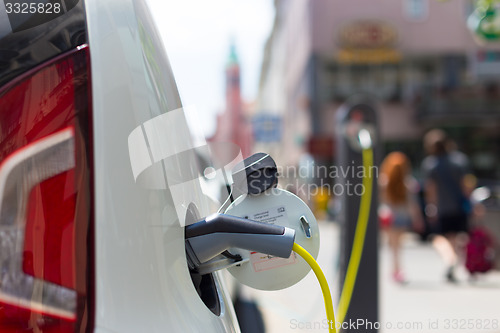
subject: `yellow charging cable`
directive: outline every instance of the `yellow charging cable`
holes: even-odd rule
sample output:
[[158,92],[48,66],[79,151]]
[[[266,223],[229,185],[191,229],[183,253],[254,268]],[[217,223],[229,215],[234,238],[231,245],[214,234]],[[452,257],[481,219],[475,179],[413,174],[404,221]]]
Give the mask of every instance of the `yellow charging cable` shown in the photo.
[[342,290],[338,308],[338,319],[339,323],[343,323],[349,308],[357,276],[363,250],[365,237],[369,220],[373,182],[373,176],[371,173],[371,168],[373,164],[373,151],[370,147],[371,143],[370,141],[370,145],[362,150],[362,155],[364,171],[364,175],[362,183],[365,190],[361,197],[358,217],[353,244],[347,270]]
[[329,332],[336,333],[336,325],[333,306],[332,298],[330,290],[325,276],[320,267],[313,257],[302,247],[295,242],[293,246],[293,251],[299,255],[309,264],[316,276],[320,284],[324,299],[327,317],[329,328]]
[[[373,151],[371,147],[371,139],[367,131],[366,133],[360,133],[360,142],[363,148],[362,153],[364,172],[362,184],[365,191],[361,197],[358,217],[352,249],[344,282],[339,303],[339,308],[338,323],[342,324],[348,311],[354,288],[358,272],[364,245],[365,238],[369,220],[372,193],[373,189],[373,177],[371,168],[373,164]],[[293,251],[300,255],[311,267],[315,274],[320,284],[324,299],[328,323],[329,323],[329,332],[336,332],[336,324],[331,293],[326,279],[320,267],[313,257],[303,248],[295,242],[293,246]]]

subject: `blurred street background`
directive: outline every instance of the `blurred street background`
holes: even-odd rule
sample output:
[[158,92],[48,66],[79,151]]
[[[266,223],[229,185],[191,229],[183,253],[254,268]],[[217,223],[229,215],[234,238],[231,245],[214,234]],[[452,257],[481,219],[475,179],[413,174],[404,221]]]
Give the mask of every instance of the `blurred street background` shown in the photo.
[[[459,275],[462,282],[458,284],[449,284],[444,281],[441,273],[442,265],[441,259],[429,245],[421,244],[413,235],[408,235],[404,245],[404,261],[408,263],[408,284],[403,286],[396,284],[391,280],[390,251],[383,242],[380,248],[380,316],[381,332],[484,332],[499,332],[500,328],[493,329],[492,321],[499,319],[500,298],[500,272],[491,272],[480,281],[473,284],[466,282],[467,272],[461,268]],[[255,298],[264,318],[266,332],[324,332],[328,330],[323,326],[324,314],[324,305],[316,278],[311,272],[301,282],[287,289],[271,292],[245,288],[246,296]],[[331,285],[335,309],[338,298],[338,243],[332,240],[339,239],[339,230],[336,224],[320,220],[321,238],[321,245],[318,261]],[[490,328],[467,329],[467,323],[463,329],[451,327],[452,320],[480,320],[484,323],[490,320]],[[450,320],[450,327],[446,328],[447,320]]]
[[[339,246],[342,224],[337,223],[343,209],[339,196],[331,190],[337,179],[313,171],[339,165],[339,108],[353,96],[363,94],[372,100],[378,121],[376,140],[379,147],[376,158],[377,167],[393,151],[406,155],[407,178],[415,183],[411,190],[417,199],[420,210],[418,221],[398,229],[399,268],[394,268],[394,248],[389,241],[394,235],[381,214],[369,223],[382,224],[378,238],[379,322],[384,325],[380,332],[500,332],[500,227],[500,2],[495,0],[284,0],[152,1],[153,12],[160,17],[160,30],[176,76],[184,105],[195,105],[207,141],[230,141],[240,147],[244,158],[258,151],[269,153],[281,169],[279,185],[295,193],[307,202],[320,221],[321,245],[319,261],[325,271],[337,304],[339,281]],[[446,238],[452,244],[455,257],[451,268],[435,234],[445,234],[436,230],[435,202],[429,199],[431,172],[424,165],[425,156],[441,155],[424,148],[424,137],[431,129],[440,129],[446,136],[446,154],[460,157],[463,182],[451,192],[470,203],[467,232],[479,227],[489,238],[484,257],[497,267],[482,274],[472,274],[465,266],[468,240],[466,232],[459,232],[458,240]],[[324,317],[323,303],[315,277],[310,273],[302,282],[281,292],[264,292],[241,289],[243,294],[259,306],[268,332],[304,331],[317,333],[326,329],[316,326]],[[306,171],[302,173],[286,172],[288,167]],[[381,192],[380,203],[387,197]]]

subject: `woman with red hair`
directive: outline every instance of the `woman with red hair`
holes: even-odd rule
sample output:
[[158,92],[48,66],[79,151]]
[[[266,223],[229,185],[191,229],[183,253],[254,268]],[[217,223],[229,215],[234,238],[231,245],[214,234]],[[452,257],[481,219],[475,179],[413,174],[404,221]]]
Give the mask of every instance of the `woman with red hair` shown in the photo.
[[401,283],[406,283],[401,267],[400,259],[401,241],[403,233],[413,228],[417,230],[423,226],[422,218],[415,193],[418,188],[418,184],[414,178],[410,174],[411,168],[409,160],[407,156],[400,152],[391,152],[383,161],[381,167],[379,180],[382,208],[389,212],[390,218],[390,222],[387,229],[389,243],[393,256],[393,277],[396,282]]

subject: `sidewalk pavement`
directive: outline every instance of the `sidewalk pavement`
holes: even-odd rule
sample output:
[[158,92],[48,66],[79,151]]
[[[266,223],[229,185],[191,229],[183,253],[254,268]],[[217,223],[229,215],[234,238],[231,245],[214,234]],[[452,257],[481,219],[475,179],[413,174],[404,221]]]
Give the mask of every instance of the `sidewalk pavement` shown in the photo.
[[[474,283],[468,283],[465,269],[458,270],[458,277],[461,282],[455,285],[445,282],[444,276],[445,266],[430,244],[423,244],[408,235],[404,243],[402,258],[408,284],[403,286],[394,283],[391,279],[390,254],[385,241],[381,238],[379,269],[379,315],[380,332],[402,333],[423,332],[478,332],[485,333],[500,332],[500,272],[489,273]],[[326,317],[323,300],[319,285],[314,274],[310,272],[304,279],[294,286],[280,291],[262,291],[245,288],[244,293],[248,296],[255,298],[263,314],[267,333],[304,332],[328,332],[323,322]],[[338,251],[339,227],[335,223],[320,221],[321,242],[318,261],[326,276],[332,291],[335,310],[339,299],[338,262]]]

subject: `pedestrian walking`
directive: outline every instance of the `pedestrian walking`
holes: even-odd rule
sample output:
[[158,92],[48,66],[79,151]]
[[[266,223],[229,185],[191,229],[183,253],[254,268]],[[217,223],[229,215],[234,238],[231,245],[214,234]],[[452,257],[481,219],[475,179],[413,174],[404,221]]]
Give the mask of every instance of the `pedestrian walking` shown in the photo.
[[471,210],[471,205],[467,194],[465,182],[467,171],[463,155],[449,150],[449,142],[445,132],[437,128],[428,132],[424,138],[424,147],[428,155],[422,162],[422,169],[424,176],[424,185],[426,204],[425,212],[434,229],[435,236],[433,240],[433,244],[447,265],[446,278],[449,282],[456,282],[455,269],[458,264],[458,258],[459,248],[458,235],[468,231],[468,216]]
[[390,217],[386,230],[387,230],[389,245],[392,252],[393,264],[393,280],[399,283],[405,283],[406,281],[402,268],[401,261],[401,247],[402,237],[405,232],[412,230],[418,230],[423,226],[422,217],[416,195],[418,188],[418,183],[411,175],[410,171],[411,169],[409,160],[407,156],[400,152],[391,152],[382,162],[379,180],[382,208]]

